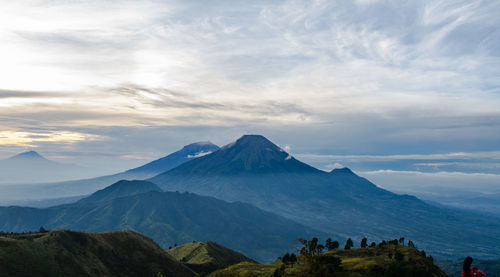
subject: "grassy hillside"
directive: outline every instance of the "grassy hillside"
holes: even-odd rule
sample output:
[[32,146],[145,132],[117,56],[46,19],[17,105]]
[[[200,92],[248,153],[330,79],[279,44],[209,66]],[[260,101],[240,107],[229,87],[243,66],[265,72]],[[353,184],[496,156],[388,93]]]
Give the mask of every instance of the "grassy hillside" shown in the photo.
[[208,273],[242,262],[256,262],[242,254],[227,248],[214,242],[209,241],[207,242],[193,242],[181,245],[167,251],[171,255],[177,260],[181,262],[194,271],[198,273]]
[[150,239],[133,231],[121,231],[102,233],[90,233],[60,230],[47,232],[17,235],[0,235],[0,277],[19,276],[156,276],[160,274],[167,276],[191,277],[195,275],[192,271],[169,255]]
[[215,272],[208,276],[213,277],[235,277],[239,276],[244,277],[305,276],[313,277],[318,276],[366,277],[399,277],[403,276],[412,277],[446,277],[446,274],[433,264],[432,259],[428,257],[423,253],[414,248],[398,245],[385,245],[366,248],[347,250],[336,250],[314,255],[308,260],[302,255],[295,264],[286,266],[280,261],[270,264],[258,264],[246,262],[237,264]]

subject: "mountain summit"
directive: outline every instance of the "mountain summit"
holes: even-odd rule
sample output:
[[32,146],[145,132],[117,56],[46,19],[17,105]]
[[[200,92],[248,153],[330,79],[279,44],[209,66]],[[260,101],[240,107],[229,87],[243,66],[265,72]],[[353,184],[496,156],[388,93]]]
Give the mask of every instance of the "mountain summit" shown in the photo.
[[[35,151],[28,151],[16,155],[6,159],[0,160],[0,183],[3,184],[36,183],[68,180],[75,177],[87,177],[91,174],[87,168],[71,164],[62,163],[50,160],[44,157]],[[0,194],[4,194],[1,191]]]
[[80,200],[79,202],[96,202],[112,200],[112,199],[129,196],[152,191],[157,191],[161,192],[161,189],[156,185],[150,182],[138,180],[134,180],[130,181],[126,180],[121,180],[105,188],[94,193],[90,196]]
[[24,160],[28,159],[33,160],[39,160],[50,161],[45,158],[46,157],[41,156],[38,152],[34,151],[29,151],[21,153],[9,158],[8,160]]
[[165,171],[173,168],[189,160],[209,154],[219,149],[218,145],[215,145],[210,142],[197,142],[185,146],[180,150],[169,155],[153,161],[149,163],[139,167],[126,171],[127,174],[135,175],[137,174],[146,176],[139,176],[144,178],[151,177],[157,174],[161,173]]
[[[206,173],[212,175],[241,175],[254,173],[261,174],[269,173],[274,174],[282,172],[316,172],[318,170],[297,160],[279,147],[261,135],[245,135],[234,142],[224,146],[219,150],[210,154],[182,165],[172,170],[172,174],[191,174]],[[155,180],[161,179],[160,175]]]

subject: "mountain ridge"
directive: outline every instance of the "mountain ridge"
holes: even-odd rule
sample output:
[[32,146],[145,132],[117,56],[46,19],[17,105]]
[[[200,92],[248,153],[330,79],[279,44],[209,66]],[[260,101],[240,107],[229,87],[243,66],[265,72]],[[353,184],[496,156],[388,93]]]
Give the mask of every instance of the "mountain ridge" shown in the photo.
[[211,197],[197,195],[189,193],[149,191],[144,193],[100,201],[84,201],[42,209],[19,207],[0,207],[0,230],[11,232],[20,232],[38,229],[40,225],[50,229],[57,229],[61,228],[94,232],[128,229],[134,230],[150,237],[165,249],[177,243],[184,243],[192,241],[215,241],[230,248],[262,261],[268,261],[273,259],[285,249],[293,249],[295,240],[299,237],[315,234],[326,236],[326,234],[280,216],[267,212],[247,203],[237,202],[231,203]]

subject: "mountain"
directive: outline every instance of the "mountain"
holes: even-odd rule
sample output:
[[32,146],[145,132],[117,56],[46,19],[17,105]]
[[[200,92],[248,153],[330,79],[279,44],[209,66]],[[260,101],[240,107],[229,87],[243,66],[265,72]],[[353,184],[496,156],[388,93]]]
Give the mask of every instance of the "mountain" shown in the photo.
[[177,191],[186,191],[219,198],[228,201],[240,201],[250,203],[265,210],[276,213],[301,223],[345,238],[352,236],[357,239],[364,237],[379,240],[395,237],[404,236],[413,240],[437,257],[458,257],[467,252],[477,256],[493,258],[500,255],[500,249],[495,246],[500,244],[500,224],[497,220],[481,215],[432,206],[412,196],[395,194],[380,188],[346,168],[326,172],[319,170],[299,161],[262,136],[254,135],[246,135],[234,142],[210,154],[180,165],[149,180],[157,184],[164,190]]
[[[36,230],[41,226],[51,229],[69,229],[96,232],[130,229],[139,232],[152,238],[165,249],[172,245],[194,241],[215,241],[261,261],[268,261],[273,259],[284,250],[293,248],[296,238],[319,233],[314,230],[277,215],[259,209],[249,204],[238,202],[230,203],[210,197],[200,196],[190,193],[166,192],[152,191],[134,195],[109,199],[120,195],[115,191],[131,191],[118,187],[133,185],[142,188],[146,187],[143,182],[119,182],[76,203],[41,209],[21,207],[0,207],[0,231],[17,232]],[[156,188],[151,183],[150,188]],[[319,234],[325,236],[324,232]]]
[[35,151],[28,151],[0,161],[0,184],[11,184],[41,182],[51,182],[67,180],[75,177],[80,178],[92,176],[91,170],[86,168],[75,165],[55,162],[47,159]]
[[[173,168],[181,164],[217,150],[219,147],[209,142],[197,142],[185,146],[181,149],[164,157],[151,162],[137,168],[132,169],[119,173],[95,178],[52,183],[40,183],[27,185],[5,186],[0,186],[0,202],[4,205],[27,205],[37,207],[47,207],[53,205],[75,202],[75,196],[83,197],[120,180],[140,180],[149,178]],[[23,171],[22,175],[31,175]]]
[[242,254],[211,241],[203,242],[195,242],[193,241],[168,250],[168,253],[194,271],[200,274],[205,274],[242,262],[249,262],[256,263],[255,261],[247,257]]
[[35,151],[28,151],[16,155],[6,160],[15,161],[35,161],[37,160],[47,162],[51,162],[45,158]]
[[80,200],[79,202],[99,202],[111,200],[117,198],[124,197],[147,192],[152,191],[162,191],[158,186],[150,182],[138,180],[129,181],[127,180],[121,180],[105,188],[94,193],[88,197]]
[[367,277],[400,277],[404,276],[411,277],[444,277],[448,276],[434,264],[432,259],[416,249],[400,245],[379,245],[374,247],[345,250],[336,250],[315,254],[309,257],[302,255],[298,257],[298,262],[286,265],[280,260],[270,264],[259,264],[243,262],[212,273],[208,277],[233,277],[256,276],[266,277],[281,276],[301,276],[316,277],[331,276],[354,277],[364,276]]
[[210,142],[197,142],[185,146],[180,150],[169,155],[165,157],[158,159],[139,167],[125,171],[126,174],[132,174],[137,177],[140,175],[142,180],[156,175],[165,171],[173,168],[194,158],[200,157],[212,153],[220,148]]
[[133,231],[120,231],[104,233],[91,233],[60,230],[40,233],[7,235],[0,235],[0,276],[133,276],[158,276],[159,272],[163,276],[180,277],[190,277],[195,275],[192,271],[169,255],[150,239]]

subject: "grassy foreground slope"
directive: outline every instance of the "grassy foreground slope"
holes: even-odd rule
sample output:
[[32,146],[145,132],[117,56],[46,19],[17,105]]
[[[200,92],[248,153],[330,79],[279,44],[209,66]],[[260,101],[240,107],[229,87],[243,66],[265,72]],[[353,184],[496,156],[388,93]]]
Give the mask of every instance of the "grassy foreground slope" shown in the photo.
[[286,266],[280,261],[270,264],[258,264],[246,262],[240,263],[212,273],[209,277],[244,277],[305,276],[313,277],[318,276],[366,277],[399,277],[403,276],[412,277],[446,277],[447,275],[434,265],[432,259],[416,249],[400,245],[380,245],[375,247],[346,250],[336,250],[318,254],[309,260],[302,256],[299,257],[297,262]]
[[247,257],[242,254],[211,241],[205,242],[193,242],[181,245],[167,251],[171,255],[177,260],[181,262],[194,271],[198,273],[208,273],[242,262],[250,262],[255,263],[255,261]]
[[59,230],[42,233],[38,233],[0,236],[0,276],[4,277],[13,276],[163,276],[190,277],[196,275],[191,270],[175,260],[150,239],[133,231],[119,231],[103,233],[90,233],[71,231]]

